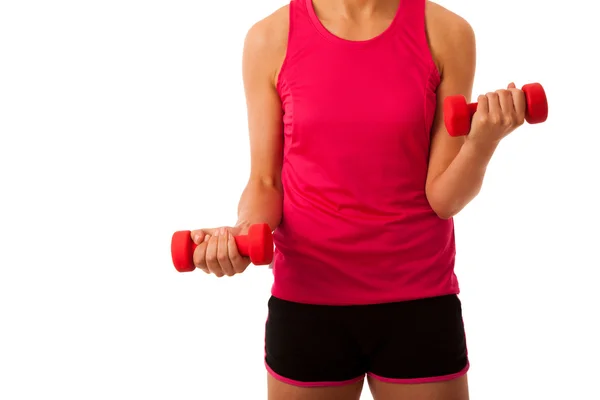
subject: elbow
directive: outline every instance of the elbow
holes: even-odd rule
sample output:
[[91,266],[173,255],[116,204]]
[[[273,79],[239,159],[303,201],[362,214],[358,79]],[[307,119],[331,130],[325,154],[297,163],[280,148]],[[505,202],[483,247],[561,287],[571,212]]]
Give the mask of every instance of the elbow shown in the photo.
[[446,205],[437,205],[437,206],[430,203],[431,208],[440,219],[447,220],[453,218],[460,211]]
[[442,194],[438,195],[428,194],[427,199],[431,208],[440,219],[447,220],[456,216],[472,199],[476,197],[477,193],[470,193],[466,196],[459,196],[455,194],[449,194]]
[[454,217],[454,216],[458,213],[447,210],[449,211],[436,211],[434,210],[436,214],[440,219],[444,220],[448,220]]
[[276,179],[268,178],[251,178],[248,182],[241,196],[238,206],[238,224],[247,225],[251,225],[255,223],[267,223],[270,227],[272,231],[280,224],[282,218],[283,198],[283,191],[281,181]]
[[479,195],[482,185],[482,177],[467,177],[461,180],[451,177],[456,179],[441,178],[432,179],[426,184],[425,191],[426,197],[432,210],[436,213],[439,218],[446,220],[455,216],[470,203],[473,199]]
[[255,177],[251,177],[247,183],[247,187],[253,187],[258,189],[272,191],[283,192],[283,189],[281,179],[279,176],[257,176]]
[[432,210],[440,219],[447,220],[455,216],[459,211],[454,203],[452,196],[448,196],[448,193],[440,192],[432,183],[426,187],[426,197],[430,207]]

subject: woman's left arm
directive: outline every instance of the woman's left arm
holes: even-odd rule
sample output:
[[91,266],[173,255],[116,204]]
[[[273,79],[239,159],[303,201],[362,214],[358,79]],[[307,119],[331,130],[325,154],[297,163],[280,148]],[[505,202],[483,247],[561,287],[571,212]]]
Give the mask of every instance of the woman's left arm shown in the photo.
[[512,84],[505,90],[500,90],[478,97],[478,108],[471,125],[471,131],[466,137],[451,137],[444,126],[442,109],[445,97],[451,95],[463,95],[470,103],[475,71],[476,59],[475,36],[471,26],[462,18],[436,5],[432,5],[428,18],[428,25],[436,27],[429,30],[430,45],[441,75],[441,81],[437,91],[437,109],[431,133],[431,144],[426,189],[426,194],[430,205],[439,217],[445,219],[453,217],[475,198],[480,191],[488,164],[501,139],[507,135],[523,123],[525,111],[525,95]]

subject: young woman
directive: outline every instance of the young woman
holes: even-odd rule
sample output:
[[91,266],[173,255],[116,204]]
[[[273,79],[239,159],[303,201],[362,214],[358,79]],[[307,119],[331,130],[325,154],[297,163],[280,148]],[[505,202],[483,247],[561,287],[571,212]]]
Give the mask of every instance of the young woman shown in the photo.
[[437,4],[420,0],[294,0],[250,28],[245,44],[243,70],[248,109],[251,150],[251,176],[240,200],[237,226],[192,231],[192,237],[200,245],[193,256],[196,267],[220,277],[244,272],[250,261],[239,255],[232,235],[243,234],[252,223],[268,223],[274,231],[276,250],[273,268],[274,280],[266,330],[266,358],[269,400],[359,400],[365,376],[375,400],[468,400],[467,371],[469,367],[457,280],[454,271],[455,244],[452,218],[479,193],[488,163],[500,140],[524,122],[525,95],[513,86],[481,96],[469,135],[461,139],[449,136],[442,123],[441,106],[445,96],[460,94],[470,100],[475,70],[475,41],[472,29],[464,19]]

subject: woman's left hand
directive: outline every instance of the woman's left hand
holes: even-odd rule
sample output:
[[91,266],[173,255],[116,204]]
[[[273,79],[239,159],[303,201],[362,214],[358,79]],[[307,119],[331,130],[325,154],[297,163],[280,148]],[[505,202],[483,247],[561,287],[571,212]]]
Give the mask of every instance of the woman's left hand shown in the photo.
[[497,144],[504,138],[524,123],[526,107],[526,99],[523,91],[515,87],[514,83],[510,83],[506,89],[499,90],[482,95],[478,97],[478,105],[477,110],[473,116],[470,132],[466,139],[476,143],[489,144]]

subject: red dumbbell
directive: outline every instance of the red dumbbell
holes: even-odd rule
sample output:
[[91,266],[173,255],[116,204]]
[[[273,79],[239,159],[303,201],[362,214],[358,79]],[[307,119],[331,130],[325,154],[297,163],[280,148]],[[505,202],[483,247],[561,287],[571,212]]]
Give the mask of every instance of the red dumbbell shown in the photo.
[[[256,265],[267,265],[271,263],[273,258],[273,242],[272,233],[268,224],[255,224],[250,227],[247,235],[243,235],[235,236],[236,245],[241,255],[250,257],[252,263]],[[172,235],[171,250],[172,260],[176,270],[180,272],[186,272],[193,271],[195,268],[193,261],[193,253],[197,246],[193,241],[191,237],[191,231],[177,231]]]
[[[477,109],[477,103],[473,103],[467,104],[465,97],[460,94],[455,96],[449,96],[445,98],[443,110],[444,116],[444,122],[448,132],[452,136],[462,136],[469,133],[471,124],[471,120]],[[525,94],[526,100],[526,114],[525,118],[528,123],[533,124],[541,123],[547,120],[548,112],[548,105],[545,92],[541,84],[537,83],[523,85],[522,89]]]

